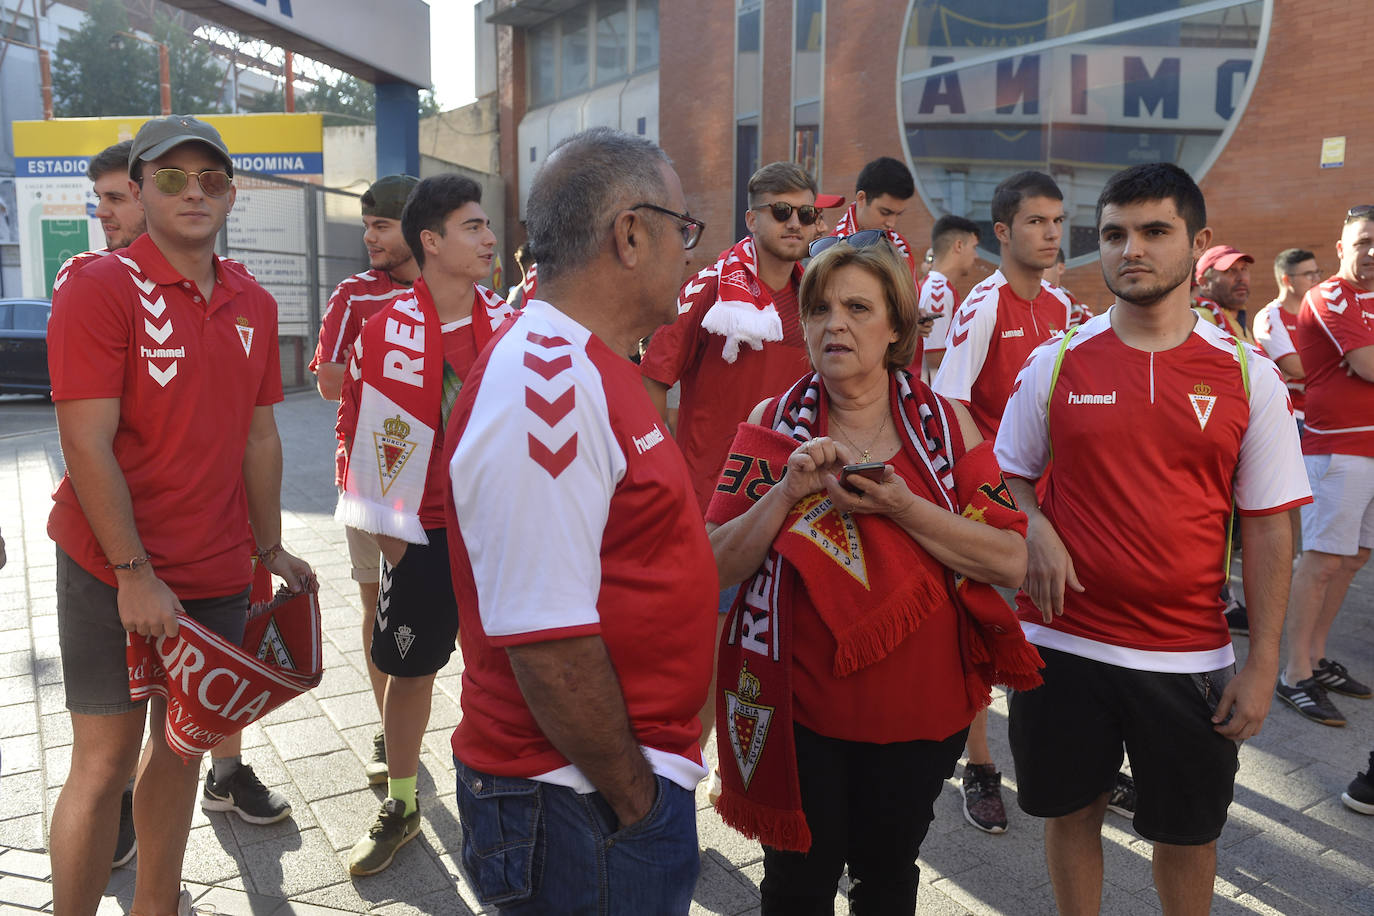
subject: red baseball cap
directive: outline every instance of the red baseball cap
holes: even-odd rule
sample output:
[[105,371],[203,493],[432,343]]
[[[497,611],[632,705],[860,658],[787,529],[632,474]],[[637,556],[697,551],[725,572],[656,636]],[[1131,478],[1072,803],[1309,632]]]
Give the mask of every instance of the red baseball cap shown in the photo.
[[1222,271],[1228,270],[1240,259],[1254,264],[1253,257],[1230,246],[1220,245],[1208,249],[1198,260],[1195,271],[1195,280],[1200,283],[1206,270],[1213,268]]
[[825,209],[836,208],[844,205],[846,199],[843,195],[823,194],[817,194],[814,206],[820,209]]

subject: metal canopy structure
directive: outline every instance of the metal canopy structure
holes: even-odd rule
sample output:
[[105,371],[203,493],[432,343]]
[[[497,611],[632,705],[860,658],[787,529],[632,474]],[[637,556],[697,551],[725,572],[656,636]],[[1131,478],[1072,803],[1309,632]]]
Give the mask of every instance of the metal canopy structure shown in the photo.
[[510,4],[488,17],[486,21],[493,24],[526,28],[538,25],[551,18],[576,7],[585,0],[514,0]]

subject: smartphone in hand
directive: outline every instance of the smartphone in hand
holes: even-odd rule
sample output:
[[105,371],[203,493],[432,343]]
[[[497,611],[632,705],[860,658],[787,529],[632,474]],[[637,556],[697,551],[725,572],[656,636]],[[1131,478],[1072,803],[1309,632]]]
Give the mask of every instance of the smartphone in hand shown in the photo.
[[885,462],[868,462],[856,464],[846,465],[841,469],[840,482],[843,487],[853,493],[861,493],[862,491],[848,484],[850,476],[862,476],[876,483],[881,482],[885,473]]

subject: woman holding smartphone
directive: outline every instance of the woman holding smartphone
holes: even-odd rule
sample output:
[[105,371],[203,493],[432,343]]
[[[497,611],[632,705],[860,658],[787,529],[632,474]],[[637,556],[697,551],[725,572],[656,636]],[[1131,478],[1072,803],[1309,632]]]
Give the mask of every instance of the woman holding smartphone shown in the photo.
[[839,874],[848,864],[855,912],[914,912],[919,871],[915,862],[943,782],[953,771],[974,713],[989,702],[992,682],[1027,688],[1038,683],[1039,656],[1023,639],[1011,609],[986,583],[1017,587],[1026,573],[1025,518],[1009,494],[995,459],[963,406],[940,397],[907,372],[919,332],[916,290],[904,262],[879,230],[817,240],[799,294],[801,320],[814,373],[756,408],[736,438],[706,518],[722,586],[745,583],[722,634],[717,711],[724,792],[718,805],[724,820],[764,843],[763,913],[831,913]]

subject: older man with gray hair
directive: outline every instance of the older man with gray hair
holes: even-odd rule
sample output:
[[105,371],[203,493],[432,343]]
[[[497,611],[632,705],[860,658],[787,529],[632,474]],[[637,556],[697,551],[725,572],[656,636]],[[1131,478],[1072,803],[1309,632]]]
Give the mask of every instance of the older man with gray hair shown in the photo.
[[464,660],[461,721],[453,736],[459,810],[464,824],[463,866],[481,901],[506,911],[687,913],[699,870],[693,790],[704,774],[698,716],[711,674],[717,577],[703,521],[683,459],[627,357],[640,339],[676,317],[677,288],[703,223],[688,215],[679,178],[656,144],[598,127],[574,136],[555,149],[530,190],[527,223],[530,247],[539,265],[539,292],[479,358],[458,398],[445,437],[451,487],[448,530]]

